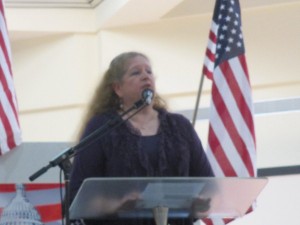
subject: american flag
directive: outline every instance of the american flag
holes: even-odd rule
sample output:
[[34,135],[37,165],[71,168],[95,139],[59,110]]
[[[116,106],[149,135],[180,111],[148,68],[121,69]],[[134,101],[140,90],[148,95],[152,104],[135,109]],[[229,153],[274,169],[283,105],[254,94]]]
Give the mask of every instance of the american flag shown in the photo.
[[21,143],[21,133],[18,119],[17,104],[16,96],[13,81],[12,71],[11,64],[11,57],[10,42],[8,36],[4,11],[3,1],[0,0],[0,30],[1,28],[0,37],[0,46],[1,44],[0,53],[0,111],[0,155],[2,155],[15,147]]
[[[203,74],[212,80],[212,98],[211,102],[207,154],[216,176],[221,177],[231,177],[235,176],[242,177],[252,177],[256,176],[256,148],[254,127],[252,105],[252,96],[246,61],[244,44],[242,32],[240,6],[238,0],[217,0],[215,6],[212,23],[209,35],[209,40],[204,63]],[[212,224],[223,224],[227,221],[219,220]]]

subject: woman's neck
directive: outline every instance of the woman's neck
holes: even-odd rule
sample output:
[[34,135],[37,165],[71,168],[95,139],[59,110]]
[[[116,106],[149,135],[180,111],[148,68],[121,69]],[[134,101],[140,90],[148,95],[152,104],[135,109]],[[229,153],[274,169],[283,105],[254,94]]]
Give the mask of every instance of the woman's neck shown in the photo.
[[133,127],[139,130],[143,136],[154,135],[157,133],[159,125],[158,112],[151,107],[149,106],[148,106],[143,109],[130,118],[129,121]]

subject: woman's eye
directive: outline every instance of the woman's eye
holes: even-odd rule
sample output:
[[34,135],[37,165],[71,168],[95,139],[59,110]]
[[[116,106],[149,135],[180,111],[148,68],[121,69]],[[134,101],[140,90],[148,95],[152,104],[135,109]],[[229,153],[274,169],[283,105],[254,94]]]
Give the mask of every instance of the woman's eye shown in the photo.
[[130,74],[135,75],[139,75],[139,71],[134,71]]

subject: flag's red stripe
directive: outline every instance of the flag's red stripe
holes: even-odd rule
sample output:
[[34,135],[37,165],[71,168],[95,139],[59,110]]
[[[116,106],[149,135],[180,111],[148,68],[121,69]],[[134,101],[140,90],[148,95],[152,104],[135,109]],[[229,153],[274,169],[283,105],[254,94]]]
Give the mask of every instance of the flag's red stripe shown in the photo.
[[[2,85],[5,93],[10,104],[12,109],[13,109],[14,115],[15,118],[18,124],[19,124],[16,107],[14,103],[12,94],[9,88],[9,86],[6,79],[4,79],[5,77],[3,69],[1,67],[1,74],[3,74],[3,76],[0,76]],[[1,48],[4,54],[5,58],[5,63],[7,64],[9,71],[10,74],[9,74],[12,78],[12,74],[11,63],[8,54],[8,53],[3,37],[2,33],[0,36],[0,42]],[[4,27],[1,28],[4,29]]]
[[[209,74],[213,78],[212,97],[212,103],[215,107],[218,115],[224,125],[225,130],[212,130],[213,128],[218,129],[213,126],[214,120],[219,118],[213,118],[215,115],[210,118],[210,127],[208,140],[210,146],[209,151],[211,151],[211,157],[217,160],[217,165],[221,167],[222,173],[215,175],[236,176],[240,174],[245,174],[247,169],[249,175],[254,175],[252,161],[252,155],[256,152],[249,152],[256,149],[247,149],[248,141],[253,141],[254,146],[255,144],[254,125],[252,115],[252,110],[250,107],[251,93],[248,93],[249,88],[239,87],[235,75],[240,76],[246,76],[242,79],[247,79],[250,86],[245,56],[244,55],[244,47],[240,48],[230,44],[227,39],[229,31],[237,25],[230,23],[224,18],[228,18],[233,15],[239,16],[238,21],[240,24],[240,8],[238,0],[234,1],[236,7],[232,8],[230,1],[226,2],[219,0],[217,0],[215,5],[212,24],[217,26],[210,29],[208,50],[210,47],[211,41],[215,41],[212,31],[216,28],[227,26],[228,28],[228,32],[218,30],[215,35],[216,51],[219,50],[219,58],[225,58],[225,61],[237,56],[242,67],[244,74],[234,74],[239,70],[235,70],[234,65],[229,71],[229,75],[227,68],[220,68],[224,75],[229,87],[232,93],[223,93],[223,88],[218,89],[214,82],[216,77],[215,70],[218,65],[214,65],[214,71]],[[224,103],[229,94],[232,94],[234,100],[238,105],[238,111],[239,109],[242,117],[236,118],[230,118],[231,108]],[[224,152],[226,143],[221,146],[225,141],[232,141],[237,155],[238,153],[241,161],[236,162],[231,157],[230,152]],[[233,220],[233,219],[214,220],[206,219],[204,221],[207,225],[226,224]],[[206,76],[207,69],[207,63],[205,59],[203,68],[203,72]],[[228,133],[230,140],[223,140],[222,136],[227,134]],[[212,145],[213,140],[220,142],[218,145]],[[232,171],[227,171],[228,164],[232,169]],[[226,155],[226,160],[222,159],[222,155]],[[242,31],[238,29],[239,35],[242,35]],[[233,48],[228,49],[224,49],[228,46]],[[230,54],[226,51],[230,49]],[[244,121],[234,121],[240,119]],[[242,168],[237,168],[240,164]],[[250,127],[247,130],[243,130],[248,128],[244,126]],[[222,87],[223,84],[217,84]],[[219,137],[215,137],[217,133]],[[239,127],[239,124],[244,125]],[[219,146],[223,147],[221,150]],[[222,74],[216,74],[221,76]],[[219,49],[218,46],[222,47]],[[243,123],[248,125],[241,124]]]
[[252,113],[249,108],[242,92],[236,80],[236,76],[228,62],[229,61],[225,61],[225,62],[219,65],[220,68],[223,73],[223,74],[227,74],[224,76],[235,100],[238,107],[242,115],[247,126],[251,133],[253,139],[254,133],[254,127],[253,122]]
[[213,73],[208,70],[206,66],[204,66],[203,69],[203,74],[207,76],[207,78],[212,79],[213,77]]
[[[4,11],[4,9],[3,4],[0,4],[0,10],[2,14]],[[2,1],[1,0],[1,2],[2,2]]]
[[212,53],[210,49],[207,48],[206,52],[206,56],[208,57],[210,61],[214,62],[215,61],[215,57],[214,53]]
[[[60,203],[56,203],[58,204],[51,204],[47,205],[35,206],[34,207],[38,212],[41,217],[41,221],[45,223],[60,220],[62,217],[62,208]],[[5,208],[1,208],[0,206],[0,216]]]
[[[249,83],[250,86],[250,81],[248,73],[247,65],[245,55],[240,55],[238,58],[241,64],[244,71],[244,73]],[[249,127],[255,146],[256,144],[256,142],[255,131],[253,117],[252,113],[251,113],[249,121]],[[248,94],[250,94],[249,92]]]
[[245,74],[247,79],[250,85],[250,80],[249,78],[247,65],[246,60],[246,58],[244,54],[243,55],[239,55],[238,58],[241,64],[244,71],[244,75]]
[[[16,101],[12,92],[11,93],[11,88],[7,79],[12,79],[12,72],[10,59],[9,54],[9,49],[4,40],[5,40],[6,37],[2,36],[7,32],[6,23],[3,4],[3,1],[1,1],[0,4],[1,15],[4,20],[4,24],[2,24],[1,29],[1,31],[6,31],[6,32],[1,32],[0,37],[0,46],[2,51],[4,55],[4,62],[7,66],[8,68],[9,74],[5,74],[3,70],[3,65],[1,65],[0,74],[0,81],[3,88],[4,93],[3,93],[6,97],[8,101],[9,105],[4,105],[0,101],[0,119],[2,123],[5,130],[7,140],[6,141],[7,145],[9,149],[13,149],[17,144],[15,141],[15,134],[14,136],[15,131],[13,127],[12,126],[10,118],[6,115],[6,111],[7,107],[11,108],[13,112],[13,115],[9,115],[15,120],[19,127],[19,122],[15,103]],[[0,148],[0,155],[4,153]]]
[[217,41],[217,37],[215,33],[214,33],[212,29],[211,29],[209,33],[209,39],[214,43],[218,42]]
[[[53,189],[64,188],[64,184],[56,183],[26,183],[24,184],[25,188],[25,191],[38,191],[42,190]],[[7,183],[9,184],[1,184],[0,187],[0,193],[11,192],[16,192],[15,184],[11,183]]]
[[0,102],[0,117],[6,133],[7,139],[7,144],[10,150],[16,146],[15,140],[14,142],[13,131],[11,125],[7,116],[5,112],[2,104]]
[[[249,174],[253,174],[253,170],[248,150],[238,131],[237,130],[233,121],[226,106],[220,93],[215,84],[216,83],[213,83],[212,94],[213,101],[215,105],[217,111],[229,135],[239,154],[241,158],[244,162],[246,167],[248,170]],[[229,174],[224,174],[227,176],[233,176],[235,175]]]
[[[2,123],[4,127],[7,138],[7,144],[9,148],[10,149],[14,148],[16,145],[14,138],[13,131],[9,119],[6,114],[4,110],[4,107],[0,101],[0,116]],[[5,95],[10,95],[6,98],[10,98],[8,97],[12,95],[11,94],[8,89],[7,82],[4,78],[2,67],[0,67],[0,81],[3,87]],[[10,105],[13,104],[9,99]],[[1,151],[0,154],[1,156]],[[13,106],[12,108],[14,108]]]
[[38,206],[35,207],[41,216],[41,220],[45,223],[49,222],[54,221],[60,220],[62,217],[61,212],[62,214],[61,206],[60,202],[59,204],[48,205]]
[[[5,46],[4,36],[3,38],[3,33],[1,33],[0,38],[0,42],[1,48],[4,54],[6,63],[8,64],[8,66],[10,74],[12,74],[11,65],[10,58],[8,52],[6,44]],[[1,10],[2,16],[4,19],[5,21],[4,12],[2,11]],[[6,29],[6,32],[7,30],[6,26],[3,26],[2,29]]]
[[237,175],[225,153],[223,152],[225,152],[219,140],[215,134],[214,130],[212,128],[210,124],[209,129],[209,137],[208,141],[211,149],[217,161],[225,175],[230,176],[237,176]]
[[207,225],[213,225],[213,221],[211,219],[205,218],[201,220]]
[[64,185],[65,184],[53,183],[37,183],[33,184],[27,183],[25,185],[24,183],[26,191],[44,190],[51,189],[57,189],[62,187],[63,189]]
[[5,78],[4,73],[2,68],[1,66],[1,70],[0,72],[2,75],[0,77],[0,81],[3,87],[4,92],[13,111],[14,115],[14,117],[18,125],[19,125],[19,122],[17,114],[16,105],[14,104],[13,97],[11,91],[8,86],[7,80]]
[[15,186],[15,184],[1,184],[0,187],[0,194],[1,192],[3,193],[14,192],[16,191]]
[[[227,75],[225,76],[224,76],[226,80],[238,107],[251,134],[254,143],[255,143],[254,126],[253,118],[251,110],[250,110],[243,93],[243,91],[239,85],[236,79],[237,75],[233,72],[234,68],[231,68],[230,64],[227,61],[219,65],[220,68],[223,73]],[[241,63],[242,67],[245,72],[247,72],[247,67],[245,64],[245,60],[243,63],[239,60]],[[243,59],[245,57],[242,57],[242,61]],[[246,77],[248,77],[247,75],[246,73]],[[247,79],[248,81],[249,83],[249,79]],[[237,58],[240,59],[240,57]]]

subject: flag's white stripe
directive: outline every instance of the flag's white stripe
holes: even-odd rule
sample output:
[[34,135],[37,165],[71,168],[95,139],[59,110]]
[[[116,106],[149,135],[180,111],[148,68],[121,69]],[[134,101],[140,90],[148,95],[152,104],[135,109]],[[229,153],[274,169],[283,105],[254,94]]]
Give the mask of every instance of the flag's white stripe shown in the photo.
[[[235,103],[235,101],[231,91],[228,86],[226,81],[224,79],[219,83],[224,85],[227,89],[222,91],[228,91],[230,98],[227,96],[224,101],[230,112],[231,118],[234,118],[233,122],[234,122],[238,131],[247,147],[251,160],[252,165],[256,168],[256,155],[255,142],[253,136],[242,115],[239,109]],[[252,115],[252,100],[251,95],[246,92],[251,93],[251,89],[248,81],[240,63],[240,62],[236,56],[234,60],[230,60],[230,65],[234,73],[239,86],[246,101],[249,110]],[[224,78],[224,76],[216,76],[219,78]],[[221,74],[223,72],[219,70]]]
[[234,69],[234,73],[239,86],[243,92],[243,97],[244,97],[249,109],[251,113],[253,113],[252,96],[250,93],[252,93],[251,87],[244,70],[238,58],[239,57],[235,57],[229,60],[228,61],[232,69],[233,67]]
[[207,49],[209,49],[214,55],[216,52],[216,43],[214,42],[210,39],[208,41]]
[[214,69],[214,62],[210,60],[207,56],[205,56],[204,61],[204,63],[208,71],[212,73]]
[[[1,68],[3,72],[1,75],[7,83],[8,87],[8,92],[9,90],[12,97],[10,101],[4,90],[3,85],[4,84],[0,83],[0,101],[3,108],[4,112],[7,117],[12,130],[12,134],[14,139],[15,144],[17,145],[21,143],[21,133],[20,128],[18,122],[18,118],[15,117],[18,115],[15,115],[14,108],[17,108],[17,105],[15,93],[14,86],[12,78],[11,71],[9,67],[9,63],[11,60],[11,55],[10,42],[8,36],[5,19],[4,15],[4,11],[1,11],[0,16],[0,27],[1,31],[0,34],[4,41],[3,45],[0,49],[0,62]],[[3,123],[0,119],[0,146],[2,155],[10,150],[8,146],[7,138],[8,138],[7,132],[4,127]],[[8,58],[5,58],[4,51],[5,49],[8,55]],[[9,60],[9,62],[6,61]]]
[[[214,66],[215,62],[210,60],[209,57],[208,58],[206,54],[204,60],[204,65],[205,65],[208,71],[212,73],[214,69]],[[209,49],[213,55],[214,53],[215,55],[216,49],[216,43],[209,38],[208,40],[207,49]],[[211,32],[215,34],[215,37],[217,35],[218,25],[213,22],[212,21],[210,33]]]
[[[45,190],[25,191],[25,195],[28,200],[32,205],[37,206],[41,205],[60,204],[61,202],[60,193],[60,189],[49,189]],[[5,192],[1,193],[0,191],[0,208],[2,208],[6,206],[16,195],[16,193],[14,192]]]
[[225,128],[222,120],[219,116],[218,112],[217,112],[214,104],[211,104],[211,114],[210,119],[212,128],[214,131],[224,151],[224,153],[230,161],[231,164],[237,174],[241,174],[241,171],[243,171],[243,175],[244,177],[247,173],[247,176],[249,176],[247,169],[244,164],[242,159],[238,153],[238,152],[232,141],[232,140],[228,133],[226,128]]
[[[0,100],[4,110],[9,120],[13,131],[19,132],[20,130],[17,120],[15,117],[14,110],[13,112],[12,106],[7,97],[4,91],[4,89],[2,83],[0,83]],[[1,48],[0,51],[0,63],[5,76],[5,78],[8,84],[8,87],[12,96],[13,103],[16,108],[16,99],[14,87],[12,79],[12,77],[9,70],[8,65],[5,60],[4,54]]]
[[[3,50],[1,49],[0,55],[1,65],[5,77],[8,84],[8,87],[12,95],[12,99],[15,106],[17,106],[16,97],[16,92],[15,92],[13,80],[6,60],[4,54]],[[9,58],[8,59],[11,63],[11,55],[10,42],[8,36],[6,25],[3,15],[1,13],[0,20],[0,27],[1,31],[0,35],[2,35],[7,53]]]
[[[10,124],[13,132],[20,133],[20,129],[13,110],[11,105],[4,91],[2,83],[0,83],[0,101],[3,107],[4,112],[8,118]],[[0,62],[1,60],[1,49],[0,51]],[[1,65],[2,67],[2,62]]]
[[225,224],[222,218],[212,218],[214,219],[210,219],[212,220],[214,225],[225,225]]
[[44,224],[48,225],[61,225],[62,223],[62,221],[60,220],[55,220],[57,221],[52,221]]
[[215,35],[217,37],[219,25],[212,20],[211,26],[210,29]]
[[[46,225],[61,225],[62,224],[62,220],[60,219],[61,220],[57,220],[48,222],[45,222],[41,221]],[[14,223],[9,223],[12,224],[16,224]],[[8,221],[11,222],[13,221]]]
[[[11,91],[13,98],[14,104],[17,105],[16,101],[16,97],[13,80],[6,60],[2,48],[0,54],[1,66],[4,73],[4,75],[8,84],[9,90]],[[7,50],[8,56],[11,63],[11,56],[10,43],[8,37],[7,30],[5,26],[5,22],[3,17],[1,16],[0,18],[1,22],[0,20],[1,26],[0,24],[1,30],[1,32],[5,43],[5,47]]]
[[219,177],[224,177],[225,175],[222,169],[216,159],[215,156],[211,150],[211,148],[208,142],[207,151],[207,156],[208,158],[215,175]]
[[13,103],[16,107],[17,106],[15,90],[12,76],[10,72],[9,67],[5,58],[5,56],[3,51],[0,47],[0,61],[1,67],[3,71],[3,75],[5,76],[5,81],[6,79],[7,84],[12,96]]
[[0,208],[3,208],[15,197],[16,193],[9,192],[7,193],[8,192],[2,193],[0,191]]
[[[214,66],[215,62],[211,60],[210,59],[207,55],[205,55],[204,60],[204,65],[207,67],[208,71],[213,72],[214,68]],[[209,39],[208,43],[208,47],[207,48],[213,53],[211,54],[215,54],[216,46],[216,44]]]
[[1,154],[5,154],[6,153],[9,151],[9,148],[7,144],[7,137],[5,129],[2,123],[1,118],[0,119],[0,150]]
[[3,12],[1,13],[0,14],[0,27],[2,35],[4,40],[5,46],[7,50],[9,59],[11,62],[11,55],[10,42],[8,36],[6,24],[4,17],[4,12]]
[[[249,152],[250,157],[253,165],[255,165],[255,152],[255,143],[252,137],[253,137],[251,132],[244,119],[238,106],[237,105],[233,95],[229,86],[228,85],[223,73],[222,72],[218,66],[215,70],[216,77],[215,75],[214,77],[214,81],[220,93],[222,93],[223,100],[228,110],[233,122],[234,123],[237,130],[245,144]],[[243,86],[240,86],[240,89],[243,90]]]
[[[25,194],[26,197],[31,204],[35,206],[44,205],[57,204],[61,204],[60,191],[59,189],[48,189],[46,190],[42,190],[26,191]],[[7,192],[1,193],[0,191],[0,208],[4,207],[16,196],[16,192]]]
[[26,191],[26,195],[29,201],[34,205],[43,205],[52,204],[56,204],[61,202],[60,194],[60,190],[58,189],[49,189],[45,190],[40,190],[30,191]]

